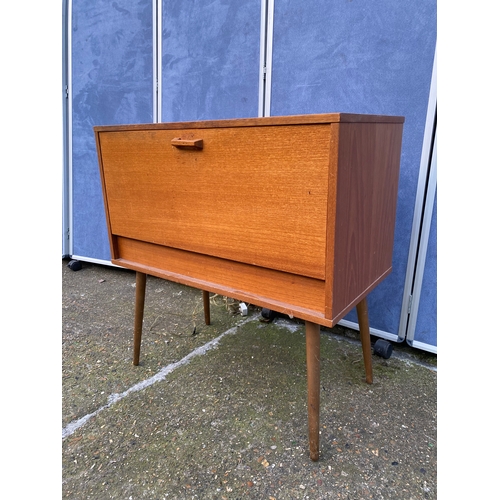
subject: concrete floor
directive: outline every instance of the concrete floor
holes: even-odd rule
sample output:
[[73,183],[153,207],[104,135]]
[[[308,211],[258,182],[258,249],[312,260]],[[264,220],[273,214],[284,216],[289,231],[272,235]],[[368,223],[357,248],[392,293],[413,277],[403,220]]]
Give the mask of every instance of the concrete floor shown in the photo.
[[309,460],[307,425],[307,399],[304,325],[300,321],[281,318],[270,323],[263,323],[259,309],[249,306],[248,317],[239,315],[237,303],[220,296],[211,296],[211,326],[205,326],[201,291],[148,276],[140,366],[132,366],[132,341],[135,289],[135,273],[123,269],[87,263],[78,271],[69,270],[66,259],[62,263],[63,383],[62,420],[62,497],[73,499],[336,499],[437,499],[437,356],[396,343],[390,359],[373,356],[374,384],[366,385],[358,333],[339,327],[321,330],[321,360],[320,461]]

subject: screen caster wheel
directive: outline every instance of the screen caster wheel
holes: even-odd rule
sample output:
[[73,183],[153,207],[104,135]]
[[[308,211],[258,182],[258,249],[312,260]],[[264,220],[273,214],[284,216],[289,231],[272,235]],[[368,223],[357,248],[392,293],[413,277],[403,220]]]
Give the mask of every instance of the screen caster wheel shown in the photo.
[[378,339],[375,343],[373,349],[373,353],[385,359],[389,359],[391,356],[393,349],[392,345],[387,341],[382,339]]
[[262,308],[261,313],[262,318],[266,321],[269,322],[273,321],[277,316],[277,313],[274,311],[266,308]]
[[82,265],[80,261],[76,260],[71,260],[67,265],[70,269],[74,271],[78,271],[82,269]]

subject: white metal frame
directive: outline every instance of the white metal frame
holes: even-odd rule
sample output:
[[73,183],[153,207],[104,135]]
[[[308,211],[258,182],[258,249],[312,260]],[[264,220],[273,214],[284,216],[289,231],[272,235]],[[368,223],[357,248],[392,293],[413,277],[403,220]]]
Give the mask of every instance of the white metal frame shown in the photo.
[[[434,200],[436,189],[436,166],[437,160],[435,152],[435,125],[437,110],[437,49],[436,49],[434,61],[422,152],[412,228],[405,283],[398,335],[398,342],[410,339],[409,343],[413,341],[418,311],[424,268]],[[437,347],[416,342],[409,344],[432,352],[437,352]]]
[[408,325],[406,333],[406,341],[410,346],[436,353],[437,353],[437,345],[432,345],[414,340],[421,294],[430,230],[437,185],[437,131],[436,131],[433,145],[431,165],[429,175],[426,200],[425,201],[424,213],[422,221],[422,228],[417,261],[415,268],[415,276],[412,293],[413,297],[412,304],[412,311],[409,316]]
[[[369,331],[371,335],[395,342],[399,342],[398,336],[385,331],[370,327]],[[341,320],[337,325],[343,326],[350,329],[359,331],[360,329],[358,323],[347,320]]]
[[62,257],[71,256],[73,248],[72,231],[73,227],[72,220],[72,139],[72,81],[71,34],[72,0],[63,0],[63,67],[62,84],[63,106],[63,172],[62,187],[63,191],[62,198],[63,203],[62,212]]
[[274,0],[261,0],[261,25],[260,48],[260,62],[259,85],[259,117],[265,117],[270,116],[271,94],[272,61],[273,43],[274,9]]
[[153,121],[159,124],[162,120],[162,6],[163,4],[162,0],[152,0],[153,24],[152,22],[153,30]]
[[68,233],[68,205],[66,196],[68,183],[67,161],[67,135],[66,130],[68,117],[66,108],[67,106],[67,96],[66,92],[68,79],[67,70],[67,20],[68,16],[67,9],[67,1],[63,0],[62,31],[62,97],[63,101],[62,105],[63,115],[63,154],[62,177],[62,250],[62,257],[69,256]]

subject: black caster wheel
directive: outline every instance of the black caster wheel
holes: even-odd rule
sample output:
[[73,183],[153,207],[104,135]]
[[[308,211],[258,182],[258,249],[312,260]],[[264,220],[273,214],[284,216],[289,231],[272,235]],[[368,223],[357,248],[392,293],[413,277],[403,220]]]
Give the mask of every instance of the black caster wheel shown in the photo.
[[261,310],[261,314],[264,319],[268,321],[272,321],[277,315],[278,314],[274,311],[266,308],[264,308]]
[[74,271],[78,271],[82,269],[82,265],[80,261],[76,260],[71,260],[67,265],[70,269]]
[[382,339],[378,339],[375,343],[373,349],[373,353],[385,359],[389,359],[391,356],[393,349],[392,345],[387,341]]

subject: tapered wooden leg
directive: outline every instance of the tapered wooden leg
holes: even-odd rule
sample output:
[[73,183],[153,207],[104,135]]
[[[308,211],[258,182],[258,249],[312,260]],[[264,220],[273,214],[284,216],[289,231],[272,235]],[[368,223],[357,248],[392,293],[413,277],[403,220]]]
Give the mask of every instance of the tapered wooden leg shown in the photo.
[[136,294],[135,311],[134,334],[134,342],[133,363],[136,367],[139,364],[140,350],[142,334],[143,319],[144,311],[145,297],[146,279],[147,275],[140,272],[136,272]]
[[320,397],[320,325],[307,321],[305,322],[306,336],[306,351],[307,373],[308,399],[308,415],[309,437],[310,456],[311,460],[316,461],[319,459],[319,419]]
[[366,383],[372,384],[373,380],[370,335],[368,313],[367,299],[365,298],[356,305],[359,324],[365,370],[366,378]]
[[203,303],[204,309],[205,323],[206,325],[210,325],[210,311],[209,292],[204,290],[202,291],[203,295]]

